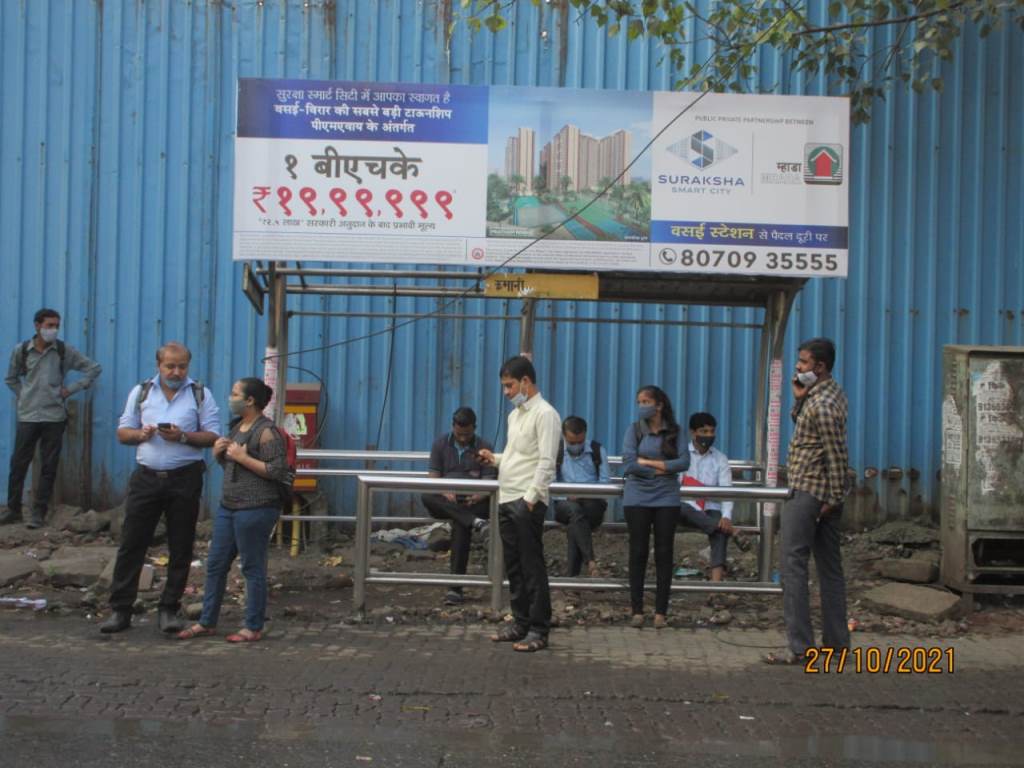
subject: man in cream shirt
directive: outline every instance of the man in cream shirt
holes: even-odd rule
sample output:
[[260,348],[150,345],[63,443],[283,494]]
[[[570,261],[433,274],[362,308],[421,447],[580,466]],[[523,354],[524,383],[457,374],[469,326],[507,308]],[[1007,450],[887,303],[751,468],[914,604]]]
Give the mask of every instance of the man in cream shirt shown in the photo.
[[549,500],[549,487],[555,478],[557,453],[561,434],[561,420],[559,414],[541,395],[537,387],[535,368],[527,357],[517,356],[506,361],[499,372],[504,395],[515,407],[508,417],[507,443],[503,454],[481,449],[478,455],[483,462],[492,464],[498,468],[499,492],[499,522],[514,621],[491,638],[496,642],[513,642],[515,651],[533,652],[547,648],[551,617],[550,591],[543,550],[543,531]]

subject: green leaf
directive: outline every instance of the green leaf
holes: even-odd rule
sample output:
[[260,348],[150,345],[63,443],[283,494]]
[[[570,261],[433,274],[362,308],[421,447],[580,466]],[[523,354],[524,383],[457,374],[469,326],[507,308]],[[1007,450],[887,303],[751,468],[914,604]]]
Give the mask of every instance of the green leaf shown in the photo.
[[487,17],[483,22],[492,33],[496,33],[507,27],[507,22],[505,18],[497,14]]

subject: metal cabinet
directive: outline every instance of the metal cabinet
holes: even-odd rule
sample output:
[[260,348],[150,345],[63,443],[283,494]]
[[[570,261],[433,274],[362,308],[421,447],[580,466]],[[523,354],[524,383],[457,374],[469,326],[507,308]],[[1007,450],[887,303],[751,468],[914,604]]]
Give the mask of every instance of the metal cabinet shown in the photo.
[[943,352],[943,368],[941,509],[942,579],[947,586],[966,592],[1024,593],[1024,348],[959,346],[945,346]]

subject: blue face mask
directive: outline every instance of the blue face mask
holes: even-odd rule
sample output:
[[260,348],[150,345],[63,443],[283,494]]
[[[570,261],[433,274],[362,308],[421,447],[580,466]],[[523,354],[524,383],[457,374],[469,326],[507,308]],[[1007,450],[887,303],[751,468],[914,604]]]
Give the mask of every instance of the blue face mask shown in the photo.
[[657,410],[656,406],[648,404],[649,405],[638,405],[636,409],[636,414],[637,420],[647,420],[656,414]]
[[163,386],[175,391],[181,388],[184,383],[184,378],[180,379],[169,379],[161,374],[160,380]]

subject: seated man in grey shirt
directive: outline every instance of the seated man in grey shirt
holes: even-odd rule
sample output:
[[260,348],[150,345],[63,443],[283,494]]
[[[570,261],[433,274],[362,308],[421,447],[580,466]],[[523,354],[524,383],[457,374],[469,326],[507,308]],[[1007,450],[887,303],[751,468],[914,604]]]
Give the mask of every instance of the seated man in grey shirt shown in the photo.
[[[493,479],[497,477],[497,469],[483,465],[477,460],[480,449],[493,450],[493,445],[475,434],[476,414],[471,408],[463,406],[455,411],[452,418],[452,431],[438,438],[432,446],[430,457],[430,476],[438,478],[481,479]],[[472,530],[481,528],[489,515],[489,502],[486,494],[463,495],[445,494],[422,494],[421,501],[433,518],[451,521],[452,530],[450,568],[452,574],[465,574],[468,566]],[[445,602],[450,606],[463,603],[462,588],[454,585],[446,594]]]

